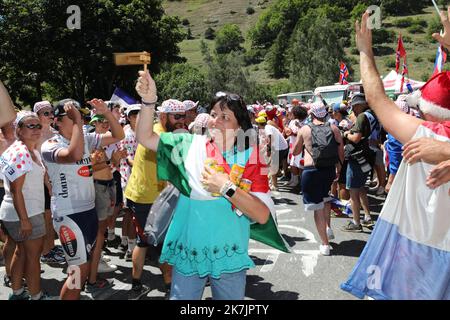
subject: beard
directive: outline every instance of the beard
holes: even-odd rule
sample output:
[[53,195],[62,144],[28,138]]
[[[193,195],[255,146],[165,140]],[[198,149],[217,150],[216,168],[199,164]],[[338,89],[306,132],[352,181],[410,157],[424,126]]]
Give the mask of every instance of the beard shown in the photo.
[[182,129],[184,128],[182,124],[179,123],[173,124],[168,121],[167,120],[165,127],[166,127],[166,131],[169,132],[174,132],[175,130]]

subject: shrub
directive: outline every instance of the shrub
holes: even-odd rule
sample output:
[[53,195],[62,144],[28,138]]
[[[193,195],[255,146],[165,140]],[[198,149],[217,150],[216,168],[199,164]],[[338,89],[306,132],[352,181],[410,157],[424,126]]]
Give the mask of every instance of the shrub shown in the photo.
[[396,63],[395,59],[390,59],[385,62],[386,67],[390,68],[394,68],[396,67]]
[[412,60],[415,62],[419,63],[423,61],[423,58],[421,57],[416,57]]
[[255,12],[254,8],[250,6],[251,7],[247,7],[246,12],[248,15],[251,15],[255,13]]
[[399,28],[405,28],[410,27],[413,23],[413,19],[411,18],[401,18],[403,19],[399,19],[394,22],[394,25]]
[[424,27],[418,24],[415,24],[411,25],[411,26],[407,28],[408,32],[412,33],[413,34],[422,33],[426,32],[424,31]]
[[205,35],[204,33],[205,39],[211,40],[214,40],[215,38],[215,30],[213,28],[209,27],[205,30]]
[[182,25],[185,26],[189,25],[190,23],[188,19],[186,18],[185,17],[182,21]]

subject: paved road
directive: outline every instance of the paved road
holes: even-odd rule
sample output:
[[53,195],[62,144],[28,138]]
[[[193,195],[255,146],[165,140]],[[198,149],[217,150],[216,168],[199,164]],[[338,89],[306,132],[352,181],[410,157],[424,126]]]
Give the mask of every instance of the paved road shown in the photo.
[[[330,299],[341,300],[354,299],[354,297],[340,290],[339,285],[348,277],[370,234],[370,229],[364,229],[363,233],[347,233],[340,231],[340,227],[347,223],[348,218],[332,218],[332,224],[336,239],[331,242],[333,248],[331,256],[327,257],[318,254],[319,238],[315,228],[312,213],[304,211],[301,195],[291,193],[289,189],[281,187],[279,192],[273,192],[273,197],[276,205],[279,228],[288,243],[291,247],[292,253],[286,254],[251,240],[250,247],[250,255],[254,259],[256,267],[248,272],[247,280],[246,299],[291,300],[301,300]],[[111,255],[112,263],[118,266],[118,270],[105,276],[114,278],[115,286],[95,297],[83,293],[83,299],[115,300],[120,299],[127,299],[127,292],[131,286],[131,262],[125,262],[118,250],[111,248]],[[144,299],[164,299],[163,281],[158,269],[151,256],[144,269],[143,282],[153,288]],[[66,266],[53,266],[43,265],[42,281],[44,290],[53,295],[57,295],[65,277]],[[371,207],[375,219],[385,199],[370,196]],[[10,289],[0,285],[0,300],[7,299]],[[203,298],[207,299],[212,296],[208,286],[204,293]],[[0,267],[0,275],[3,280],[4,267]],[[120,235],[120,228],[115,232]]]

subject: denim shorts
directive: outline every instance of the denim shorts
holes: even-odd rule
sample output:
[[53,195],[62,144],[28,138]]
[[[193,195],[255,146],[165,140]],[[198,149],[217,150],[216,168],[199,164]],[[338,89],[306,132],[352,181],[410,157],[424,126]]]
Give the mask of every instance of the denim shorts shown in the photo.
[[126,199],[127,207],[132,211],[132,215],[133,223],[135,227],[136,231],[136,243],[138,247],[148,247],[147,237],[145,236],[144,231],[147,219],[151,209],[152,204],[144,204],[136,203],[129,199]]
[[[213,300],[243,300],[245,296],[246,278],[246,270],[233,273],[222,273],[219,279],[209,277],[211,286],[212,296]],[[172,275],[172,281],[170,295],[170,300],[201,300],[208,276],[200,277],[197,275],[189,276],[185,276],[177,272],[175,268],[173,268]]]
[[356,162],[350,160],[348,163],[346,175],[346,189],[359,189],[365,186],[366,181],[370,171],[366,173],[363,172],[360,165]]

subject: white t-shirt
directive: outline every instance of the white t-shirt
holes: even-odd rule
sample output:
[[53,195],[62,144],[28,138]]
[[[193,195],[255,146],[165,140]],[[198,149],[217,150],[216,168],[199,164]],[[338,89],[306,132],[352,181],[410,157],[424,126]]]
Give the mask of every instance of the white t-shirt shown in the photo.
[[[127,151],[127,157],[134,159],[138,144],[136,139],[135,132],[129,126],[128,129],[124,129],[125,134],[125,138],[121,141],[120,145],[120,149],[123,149]],[[120,164],[121,183],[123,190],[125,190],[128,182],[129,177],[131,176],[132,168],[127,163],[126,159],[121,159]]]
[[60,150],[69,147],[69,141],[59,134],[48,140],[42,146],[41,151],[52,185],[51,209],[54,217],[60,217],[93,209],[95,206],[95,190],[93,182],[93,172],[90,154],[101,146],[101,135],[94,133],[86,133],[84,136],[85,145],[83,159],[75,163],[65,164],[60,164],[56,163],[57,155]]
[[278,151],[287,149],[289,147],[287,142],[285,138],[283,136],[278,129],[271,125],[266,125],[265,128],[265,132],[267,136],[271,136],[272,142],[273,147],[274,145],[274,149]]
[[[39,154],[35,149],[34,153],[39,163],[33,162],[27,148],[20,150],[15,150],[11,158],[14,162],[9,161],[5,161],[7,154],[11,149],[7,149],[2,156],[2,167],[5,171],[4,185],[5,191],[5,195],[0,210],[0,220],[13,222],[20,220],[14,205],[12,195],[10,189],[10,180],[14,181],[18,178],[26,174],[24,183],[22,188],[22,192],[28,217],[32,217],[39,214],[43,213],[45,209],[44,188],[44,180],[45,170]],[[10,147],[19,146],[16,142]]]

